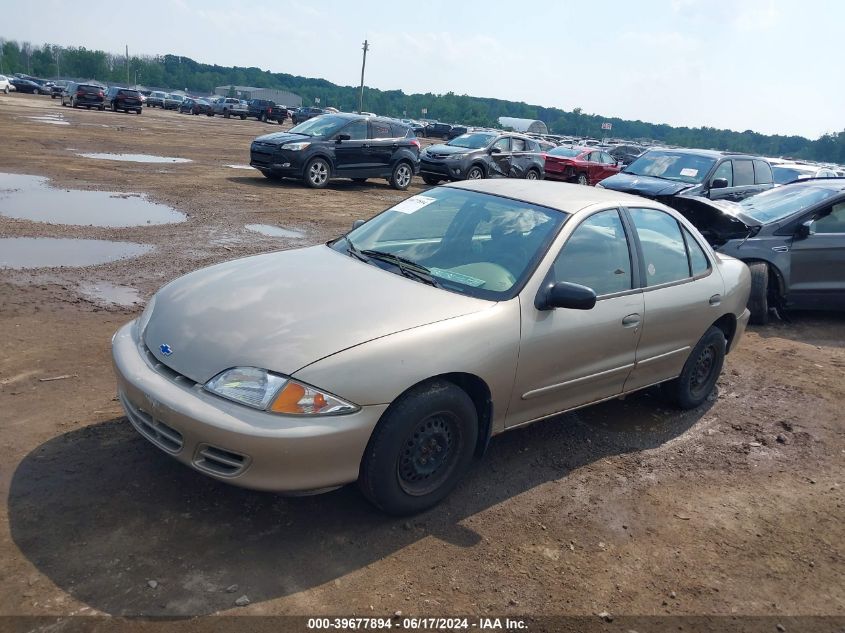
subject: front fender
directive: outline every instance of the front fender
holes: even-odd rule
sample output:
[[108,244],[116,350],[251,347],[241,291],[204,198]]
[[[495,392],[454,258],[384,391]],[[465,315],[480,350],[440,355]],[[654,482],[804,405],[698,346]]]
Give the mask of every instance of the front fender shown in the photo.
[[389,404],[409,388],[434,376],[450,373],[472,374],[484,381],[490,390],[494,414],[492,425],[494,433],[504,428],[504,420],[514,380],[519,349],[520,331],[519,298],[493,304],[489,309],[407,330],[373,340],[322,359],[295,372],[293,377],[331,392],[362,406],[373,404]]

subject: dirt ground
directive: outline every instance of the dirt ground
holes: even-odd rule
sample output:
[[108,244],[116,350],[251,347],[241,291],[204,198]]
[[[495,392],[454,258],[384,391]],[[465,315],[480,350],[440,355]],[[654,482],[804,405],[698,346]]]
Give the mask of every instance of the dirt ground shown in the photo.
[[[794,314],[769,326],[750,329],[728,362],[710,403],[684,414],[666,407],[653,391],[580,411],[498,437],[458,490],[443,505],[410,520],[389,519],[371,508],[353,486],[317,497],[287,498],[228,487],[179,465],[133,432],[116,401],[109,352],[112,332],[139,313],[140,306],[121,307],[82,295],[81,285],[106,282],[137,289],[142,300],[170,279],[197,268],[243,255],[322,242],[408,195],[375,180],[363,186],[339,181],[318,192],[296,183],[274,184],[252,170],[226,167],[247,164],[250,139],[279,126],[146,110],[140,115],[67,109],[45,96],[0,95],[0,171],[48,176],[56,187],[142,193],[189,215],[186,223],[122,228],[73,227],[0,217],[0,237],[80,237],[146,243],[155,248],[146,255],[99,266],[0,271],[0,488],[0,614],[56,616],[74,614],[152,615],[259,614],[591,615],[600,614],[845,615],[845,467],[845,314]],[[76,156],[77,152],[130,152],[190,158],[190,164],[150,164],[96,160]],[[249,223],[271,224],[303,232],[303,239],[268,238],[243,229]],[[61,115],[69,125],[50,123],[43,116]],[[251,604],[237,608],[234,601],[245,594]],[[409,194],[424,188],[417,178]]]

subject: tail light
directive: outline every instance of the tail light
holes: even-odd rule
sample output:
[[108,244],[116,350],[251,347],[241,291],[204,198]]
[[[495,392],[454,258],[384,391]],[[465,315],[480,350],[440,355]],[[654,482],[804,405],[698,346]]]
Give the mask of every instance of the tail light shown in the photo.
[[85,96],[85,92],[83,90],[79,89],[76,94],[78,96]]
[[411,145],[419,149],[421,148],[421,145],[418,139],[417,140],[416,138],[411,140]]
[[99,97],[104,97],[104,93],[103,91],[99,91],[98,94]]

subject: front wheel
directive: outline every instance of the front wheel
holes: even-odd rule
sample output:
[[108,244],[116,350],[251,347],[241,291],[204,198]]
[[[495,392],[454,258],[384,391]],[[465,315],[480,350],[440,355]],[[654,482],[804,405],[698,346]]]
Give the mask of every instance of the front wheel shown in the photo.
[[243,120],[245,120],[247,118],[246,115],[242,114],[241,116],[240,114],[240,119]]
[[413,168],[406,162],[402,161],[397,164],[394,169],[389,180],[389,183],[392,188],[403,191],[409,187],[413,176]]
[[360,469],[359,486],[365,496],[382,511],[396,515],[414,514],[430,508],[448,495],[466,472],[472,460],[478,432],[478,421],[475,406],[467,393],[452,383],[445,381],[435,381],[415,387],[391,405],[376,427],[366,449]]
[[424,175],[422,177],[424,182],[430,186],[434,186],[438,185],[441,181],[441,179],[430,176]]
[[225,110],[227,111],[224,111],[224,118],[228,119],[230,118],[230,114],[229,110]]
[[330,167],[327,161],[322,158],[313,158],[306,166],[304,176],[304,181],[307,186],[311,188],[324,188],[328,183],[330,172]]
[[672,401],[682,409],[691,409],[699,406],[705,401],[715,386],[722,369],[726,352],[726,340],[723,332],[715,326],[711,326],[697,344],[687,360],[679,377],[671,382],[664,383],[664,387]]
[[468,180],[478,179],[482,179],[485,177],[483,169],[479,165],[474,165],[467,171],[466,178]]
[[753,262],[748,265],[751,275],[751,289],[747,306],[750,311],[750,323],[757,325],[766,325],[769,320],[768,289],[769,287],[769,268],[767,263],[763,262]]

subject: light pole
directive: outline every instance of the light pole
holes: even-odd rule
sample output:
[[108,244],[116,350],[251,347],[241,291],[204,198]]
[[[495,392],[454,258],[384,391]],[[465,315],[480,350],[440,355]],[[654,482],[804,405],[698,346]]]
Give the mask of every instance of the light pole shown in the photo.
[[369,48],[368,42],[365,38],[363,45],[363,59],[361,75],[360,91],[359,100],[359,113],[363,112],[364,81],[364,78],[367,52]]

